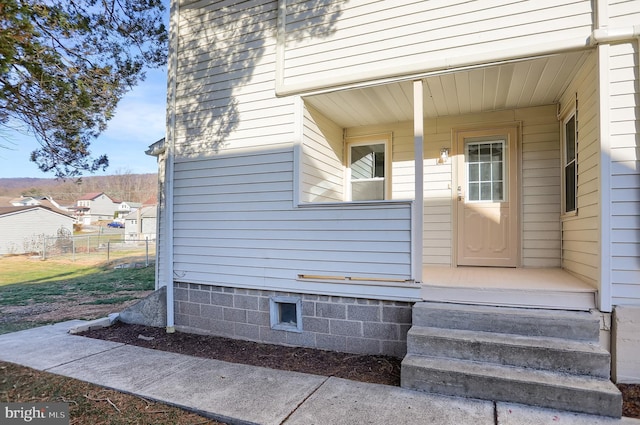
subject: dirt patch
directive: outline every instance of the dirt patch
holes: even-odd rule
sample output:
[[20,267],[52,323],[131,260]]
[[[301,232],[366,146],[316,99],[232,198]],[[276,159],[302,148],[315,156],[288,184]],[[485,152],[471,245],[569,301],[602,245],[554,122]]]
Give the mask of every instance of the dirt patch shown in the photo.
[[[53,302],[33,304],[21,306],[0,306],[0,324],[4,324],[24,322],[37,324],[58,322],[67,320],[78,319],[90,320],[107,316],[108,314],[121,311],[153,291],[125,291],[107,294],[100,296],[93,295],[89,296],[74,296],[71,300],[66,297],[55,297]],[[115,302],[110,302],[119,298],[127,298],[127,301]]]
[[83,334],[83,336],[113,341],[132,345],[236,363],[246,364],[276,369],[294,371],[326,376],[332,376],[364,382],[400,386],[400,359],[387,356],[350,354],[298,347],[290,347],[178,332],[169,335],[163,328],[157,328],[117,323],[111,327],[92,330]]
[[[348,354],[300,347],[290,347],[237,340],[219,337],[181,333],[167,334],[163,328],[157,328],[117,323],[111,327],[92,330],[83,334],[83,336],[112,341],[149,348],[236,363],[328,376],[332,376],[364,382],[400,386],[400,359],[386,356]],[[623,415],[627,417],[640,418],[640,385],[618,385],[623,395]]]

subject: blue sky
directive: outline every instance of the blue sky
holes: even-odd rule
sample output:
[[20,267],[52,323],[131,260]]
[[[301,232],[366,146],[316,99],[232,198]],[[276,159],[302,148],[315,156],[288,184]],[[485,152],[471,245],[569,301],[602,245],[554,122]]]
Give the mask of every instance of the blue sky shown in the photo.
[[[157,172],[156,159],[144,153],[148,146],[165,136],[166,68],[153,70],[148,70],[146,80],[135,87],[120,101],[114,117],[109,121],[107,130],[92,142],[91,148],[94,155],[106,153],[111,163],[105,172],[96,173],[96,175],[110,175],[116,171],[136,173],[152,173]],[[41,172],[33,162],[29,161],[30,154],[38,145],[34,138],[17,132],[10,131],[5,128],[0,130],[0,144],[11,149],[0,148],[0,178],[13,177],[26,177],[53,178],[54,174]]]
[[[165,136],[166,94],[167,68],[162,68],[146,71],[147,78],[131,90],[119,103],[114,117],[109,121],[107,130],[91,143],[91,151],[94,156],[107,154],[110,164],[106,171],[98,172],[94,175],[112,175],[115,171],[137,173],[157,173],[157,159],[144,153],[148,146]],[[35,138],[0,127],[0,178],[19,177],[54,178],[54,173],[44,173],[29,159],[30,153],[38,147]],[[169,9],[169,0],[163,0],[165,8],[164,15],[165,24],[168,29]],[[85,176],[93,175],[86,172]]]

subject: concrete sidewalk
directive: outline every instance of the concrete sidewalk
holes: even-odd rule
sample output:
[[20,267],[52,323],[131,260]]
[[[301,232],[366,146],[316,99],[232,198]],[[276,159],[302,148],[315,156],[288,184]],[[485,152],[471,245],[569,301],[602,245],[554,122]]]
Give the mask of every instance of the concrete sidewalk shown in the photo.
[[71,335],[66,331],[84,321],[70,321],[0,336],[0,360],[78,379],[188,409],[230,424],[324,424],[388,424],[392,423],[452,425],[498,425],[571,424],[605,425],[614,424],[640,425],[640,420],[627,418],[615,419],[531,407],[507,403],[439,396],[394,387],[230,363],[182,355]]

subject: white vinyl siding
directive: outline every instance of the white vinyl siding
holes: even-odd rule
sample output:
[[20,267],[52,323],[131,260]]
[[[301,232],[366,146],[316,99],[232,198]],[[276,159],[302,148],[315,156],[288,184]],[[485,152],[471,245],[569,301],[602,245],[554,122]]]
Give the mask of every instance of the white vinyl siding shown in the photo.
[[[551,0],[545,2],[484,0],[466,1],[428,0],[398,3],[386,1],[353,0],[346,2],[337,0],[319,7],[315,0],[287,2],[286,43],[283,55],[284,72],[283,81],[285,86],[304,88],[319,88],[323,81],[331,81],[333,85],[354,82],[364,79],[382,78],[446,67],[452,59],[461,60],[483,54],[495,54],[495,58],[526,46],[533,52],[543,53],[551,48],[566,45],[574,48],[588,38],[591,31],[591,1]],[[332,21],[336,22],[317,31],[316,37],[305,36],[309,29],[302,23],[310,21]]]
[[344,201],[344,187],[343,132],[341,128],[310,106],[305,106],[304,115],[303,144],[302,173],[301,179],[302,197],[301,202],[337,202]]
[[640,3],[636,0],[609,0],[608,10],[609,18],[609,27],[612,28],[636,25],[640,22]]
[[[311,211],[295,210],[293,204],[293,146],[299,130],[295,127],[301,123],[295,112],[299,104],[293,97],[277,98],[274,93],[277,0],[259,0],[248,2],[196,2],[180,5],[179,42],[177,57],[174,142],[176,148],[173,221],[174,227],[174,280],[185,282],[241,287],[290,289],[298,286],[297,274],[334,275],[343,271],[346,275],[411,277],[407,263],[409,258],[409,220],[404,220],[405,230],[390,230],[391,245],[398,243],[406,253],[399,255],[389,254],[389,261],[396,262],[387,271],[380,258],[388,254],[374,235],[383,240],[389,228],[382,223],[381,232],[359,231],[342,233],[342,226],[349,226],[350,220],[336,221],[334,230],[329,218],[295,219]],[[350,268],[351,262],[357,263],[367,250],[355,242],[376,246],[366,262]],[[341,238],[347,234],[352,239],[342,242]],[[311,149],[320,149],[318,144],[310,143]],[[397,225],[398,221],[390,220],[389,225]],[[374,242],[365,242],[373,236]]]
[[[278,0],[230,1],[180,1],[179,45],[177,50],[175,126],[170,133],[176,148],[175,216],[175,265],[179,281],[249,287],[289,287],[308,284],[295,279],[298,274],[345,275],[406,279],[410,268],[409,204],[394,201],[414,198],[413,122],[406,121],[411,113],[411,83],[401,83],[398,90],[379,85],[364,92],[357,103],[342,102],[341,92],[332,93],[331,99],[312,95],[305,106],[295,96],[276,97],[275,90],[279,84],[303,91],[454,67],[468,59],[474,66],[500,60],[508,56],[531,55],[585,45],[592,31],[592,2],[588,0],[549,0],[544,2],[481,0],[416,0],[411,2],[279,0],[286,4],[286,25],[282,45],[277,45]],[[527,79],[529,66],[551,73],[567,58],[563,54],[544,61],[511,63],[426,79],[424,265],[452,265],[454,187],[454,161],[437,164],[441,148],[451,148],[452,129],[522,123],[519,149],[522,265],[526,267],[560,267],[597,286],[600,276],[601,182],[596,54],[590,54],[569,86],[538,84],[542,79]],[[638,188],[638,41],[611,45],[610,72],[611,200],[610,230],[613,303],[640,303]],[[393,135],[391,204],[380,205],[323,206],[305,204],[344,201],[345,138],[392,132]],[[556,97],[562,92],[561,110],[578,98],[578,215],[561,219],[561,125],[556,116]],[[606,8],[609,28],[636,25],[640,16],[640,1],[612,0]],[[318,102],[334,102],[333,111],[348,111],[350,128],[343,128],[311,107],[313,96]],[[300,209],[294,191],[293,145],[299,142]],[[400,106],[391,114],[375,106],[392,98]],[[365,107],[378,114],[358,114]],[[395,120],[393,124],[379,125],[382,120]],[[498,83],[511,79],[509,86]]]
[[[560,104],[562,111],[571,111],[578,99],[576,119],[578,137],[577,144],[577,215],[566,217],[562,222],[562,267],[586,281],[596,285],[599,280],[599,216],[599,188],[600,184],[598,164],[599,153],[598,132],[598,115],[596,55],[592,53],[563,95]],[[563,131],[562,126],[559,131]]]
[[522,122],[522,139],[521,154],[522,158],[521,185],[522,248],[523,252],[522,263],[523,267],[560,267],[560,218],[561,204],[560,198],[561,184],[560,149],[559,141],[560,137],[555,104],[544,107],[532,108],[517,110],[514,119]]
[[[424,204],[423,237],[423,265],[443,265],[447,266],[453,263],[453,247],[452,242],[454,233],[452,202],[453,204],[452,191],[453,184],[452,159],[444,164],[438,164],[441,148],[448,148],[452,151],[451,131],[457,117],[445,117],[425,120],[424,127],[425,138],[424,147]],[[412,149],[413,139],[407,147]]]
[[[250,154],[236,155],[222,155],[206,160],[183,161],[176,165],[174,224],[174,271],[177,281],[235,287],[265,288],[303,292],[313,291],[313,283],[296,281],[300,275],[406,280],[411,278],[411,264],[410,203],[397,203],[386,205],[357,205],[334,207],[293,208],[293,149],[263,149]],[[341,281],[343,285],[329,284],[336,291],[343,291],[350,283]]]
[[614,305],[634,304],[640,306],[640,244],[638,235],[640,234],[640,189],[638,183],[640,179],[640,165],[638,153],[638,130],[640,126],[638,98],[640,94],[638,90],[638,41],[612,45],[610,49],[610,109],[611,181],[611,216],[610,220],[611,242],[611,259],[612,301]]
[[194,157],[223,151],[244,150],[267,145],[271,146],[291,144],[295,131],[295,111],[293,98],[276,98],[274,94],[277,2],[268,0],[238,3],[224,2],[206,5],[202,1],[180,7],[175,116],[175,145],[178,156]]

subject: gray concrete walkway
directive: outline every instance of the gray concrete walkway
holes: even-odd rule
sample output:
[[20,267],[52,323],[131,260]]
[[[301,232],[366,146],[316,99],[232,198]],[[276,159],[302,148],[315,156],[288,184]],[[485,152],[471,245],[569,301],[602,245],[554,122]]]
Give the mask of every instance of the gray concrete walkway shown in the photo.
[[0,360],[70,377],[188,409],[231,424],[285,424],[290,425],[373,424],[504,425],[571,424],[606,425],[613,424],[640,425],[640,420],[625,418],[619,420],[505,403],[439,396],[394,387],[230,363],[181,355],[67,334],[67,330],[83,321],[71,321],[0,336]]

